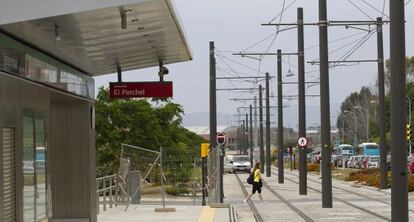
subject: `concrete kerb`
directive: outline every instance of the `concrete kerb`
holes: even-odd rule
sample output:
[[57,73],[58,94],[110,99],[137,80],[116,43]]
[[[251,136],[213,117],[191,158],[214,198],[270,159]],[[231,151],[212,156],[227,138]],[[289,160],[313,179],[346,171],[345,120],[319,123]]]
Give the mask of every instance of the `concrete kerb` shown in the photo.
[[161,212],[159,213],[168,212],[176,212],[176,208],[155,208],[155,212]]
[[212,203],[211,205],[210,203],[210,208],[229,208],[231,207],[230,204],[222,203]]

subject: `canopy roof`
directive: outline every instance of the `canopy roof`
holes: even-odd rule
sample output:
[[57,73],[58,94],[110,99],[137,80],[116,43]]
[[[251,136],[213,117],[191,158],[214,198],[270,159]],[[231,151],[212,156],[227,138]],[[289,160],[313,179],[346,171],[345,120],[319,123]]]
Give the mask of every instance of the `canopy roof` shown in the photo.
[[[58,11],[66,14],[37,18],[32,17],[28,21],[23,15],[20,21],[8,20],[0,16],[0,30],[5,33],[49,54],[58,59],[92,76],[104,75],[117,72],[118,65],[124,71],[157,66],[161,60],[164,64],[168,64],[191,60],[191,54],[179,21],[175,13],[174,8],[170,0],[132,0],[114,1],[74,0],[86,6],[82,8],[71,9],[77,12]],[[51,15],[47,8],[43,16]],[[128,3],[123,5],[114,5],[115,2]],[[29,1],[29,5],[37,1]],[[7,21],[14,23],[3,24]],[[10,5],[16,2],[9,1]],[[48,7],[47,4],[40,7]],[[23,0],[12,0],[18,2]],[[60,2],[64,0],[54,0]],[[12,6],[4,4],[10,8]],[[53,9],[55,5],[49,7]],[[53,0],[49,0],[53,4]]]

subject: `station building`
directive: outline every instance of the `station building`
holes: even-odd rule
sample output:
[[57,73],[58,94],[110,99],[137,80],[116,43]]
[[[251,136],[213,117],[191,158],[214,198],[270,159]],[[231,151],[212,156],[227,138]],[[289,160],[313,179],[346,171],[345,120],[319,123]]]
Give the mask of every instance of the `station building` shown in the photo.
[[2,0],[0,10],[0,222],[63,221],[96,221],[96,187],[94,109],[94,76],[102,75],[143,68],[191,60],[191,54],[178,18],[171,0],[40,0],[36,1],[16,0]]

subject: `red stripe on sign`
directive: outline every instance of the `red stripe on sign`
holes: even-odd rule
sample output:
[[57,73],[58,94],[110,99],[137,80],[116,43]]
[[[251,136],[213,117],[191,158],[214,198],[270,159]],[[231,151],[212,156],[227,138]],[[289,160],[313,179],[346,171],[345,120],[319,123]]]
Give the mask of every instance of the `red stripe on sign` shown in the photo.
[[172,82],[125,82],[120,83],[110,83],[110,97],[113,98],[166,98],[173,97],[173,86]]

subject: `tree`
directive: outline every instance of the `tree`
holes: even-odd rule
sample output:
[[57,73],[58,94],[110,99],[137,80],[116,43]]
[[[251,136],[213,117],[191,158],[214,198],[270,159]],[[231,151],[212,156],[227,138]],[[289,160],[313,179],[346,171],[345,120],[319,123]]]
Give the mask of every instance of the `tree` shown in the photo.
[[[96,138],[98,175],[104,175],[116,173],[119,167],[120,148],[122,143],[134,145],[145,148],[158,151],[160,147],[165,147],[165,150],[169,155],[186,153],[195,151],[194,147],[199,147],[199,144],[203,142],[202,138],[182,127],[182,116],[184,112],[182,107],[178,104],[172,103],[168,101],[156,101],[162,105],[153,106],[147,99],[130,99],[122,100],[109,98],[109,94],[107,89],[100,87],[95,105],[96,109]],[[142,160],[132,162],[138,166],[131,166],[139,169],[143,165]],[[132,155],[132,158],[137,158],[139,153]]]
[[341,137],[345,140],[343,143],[351,143],[365,140],[369,142],[370,138],[367,138],[367,129],[371,124],[366,125],[368,123],[375,122],[376,118],[376,110],[372,102],[376,96],[372,94],[371,90],[367,87],[362,87],[359,93],[355,92],[350,94],[341,105],[341,111],[337,119],[337,126],[340,132]]
[[[414,80],[414,56],[410,57],[406,57],[406,76],[407,82],[413,82]],[[389,91],[391,82],[391,72],[390,74],[391,66],[390,61],[389,59],[385,61],[385,84],[387,91]]]

